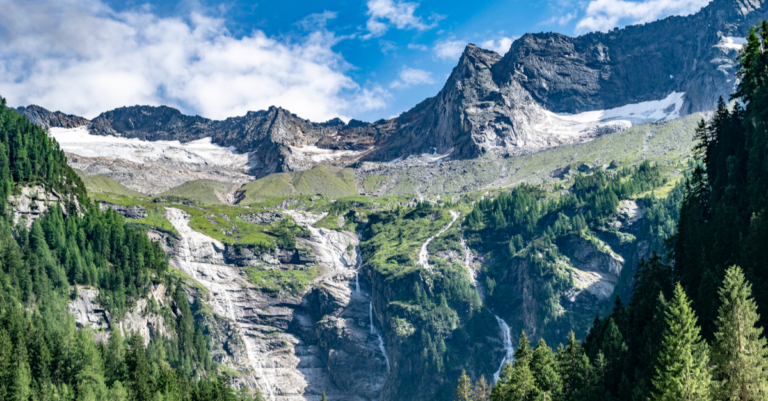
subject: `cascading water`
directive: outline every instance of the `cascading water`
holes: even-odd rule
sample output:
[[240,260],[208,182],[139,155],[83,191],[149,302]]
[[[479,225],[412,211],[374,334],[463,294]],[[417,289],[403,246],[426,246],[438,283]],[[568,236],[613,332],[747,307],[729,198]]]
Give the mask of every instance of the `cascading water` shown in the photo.
[[503,345],[506,352],[505,356],[502,360],[498,370],[494,375],[493,381],[494,385],[498,380],[501,372],[506,362],[512,362],[514,358],[514,349],[512,343],[510,329],[508,325],[502,319],[497,316],[495,316],[503,335]]
[[378,333],[374,325],[373,317],[373,313],[372,300],[369,305],[370,321],[370,333],[377,335],[379,348],[385,358],[387,366],[387,370],[389,371],[390,365],[388,357],[382,336]]
[[375,334],[376,332],[375,327],[373,321],[373,317],[372,300],[369,304],[369,308],[370,324],[370,334]]
[[362,265],[362,256],[360,252],[360,248],[358,244],[357,251],[357,264],[355,270],[356,270],[355,275],[355,284],[356,292],[358,293],[360,292],[359,277],[359,271]]

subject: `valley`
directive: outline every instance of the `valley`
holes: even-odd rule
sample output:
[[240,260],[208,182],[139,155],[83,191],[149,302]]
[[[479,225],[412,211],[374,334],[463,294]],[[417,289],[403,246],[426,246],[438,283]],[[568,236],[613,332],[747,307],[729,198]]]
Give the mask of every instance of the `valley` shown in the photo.
[[[549,32],[518,37],[504,55],[467,43],[441,90],[399,115],[371,122],[338,118],[316,123],[276,106],[222,119],[188,115],[168,106],[125,106],[86,119],[34,105],[0,108],[0,342],[0,398],[31,399],[347,401],[440,400],[647,400],[677,382],[656,367],[687,357],[702,389],[726,391],[712,384],[735,380],[723,367],[730,357],[728,316],[746,316],[755,370],[768,359],[757,308],[768,305],[764,242],[767,230],[766,117],[763,112],[768,23],[749,31],[754,19],[768,17],[768,6],[757,0],[715,0],[695,13],[574,37]],[[744,308],[727,316],[723,310],[737,304]],[[719,399],[703,392],[692,399]]]

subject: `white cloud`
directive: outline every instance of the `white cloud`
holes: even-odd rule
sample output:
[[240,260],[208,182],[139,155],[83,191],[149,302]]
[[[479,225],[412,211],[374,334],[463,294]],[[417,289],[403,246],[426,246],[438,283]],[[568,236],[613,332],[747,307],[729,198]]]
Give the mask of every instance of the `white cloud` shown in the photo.
[[683,16],[693,14],[708,4],[712,0],[654,0],[636,1],[614,0],[593,0],[588,3],[585,17],[577,23],[576,30],[579,34],[592,31],[607,31],[617,26],[651,22],[672,15],[679,15]]
[[577,15],[574,11],[574,13],[568,13],[562,16],[554,16],[547,20],[540,23],[539,25],[550,25],[556,23],[561,26],[565,25],[569,22],[577,17]]
[[276,40],[257,30],[241,38],[234,37],[225,28],[223,20],[194,13],[188,15],[188,22],[179,18],[159,18],[143,8],[128,12],[116,12],[98,0],[0,0],[0,77],[0,93],[13,105],[39,104],[44,107],[93,118],[100,112],[127,105],[143,104],[156,105],[165,104],[211,118],[244,115],[246,111],[264,109],[272,105],[282,106],[303,117],[318,120],[383,107],[383,92],[360,87],[344,73],[351,67],[331,47],[339,40],[333,34],[317,26],[333,16],[332,12],[319,14],[305,21],[305,25],[318,28],[297,40]]
[[437,43],[434,48],[435,55],[439,58],[446,60],[456,60],[460,57],[464,50],[467,44],[467,41],[457,40],[448,40]]
[[364,39],[368,39],[372,37],[379,37],[385,34],[389,27],[386,22],[395,26],[399,29],[415,29],[423,31],[430,29],[436,26],[436,21],[442,18],[441,16],[432,16],[433,22],[429,24],[425,23],[421,17],[414,15],[415,11],[419,4],[415,3],[400,1],[396,2],[392,0],[368,0],[367,5],[368,9],[367,14],[369,18],[365,26],[370,33],[361,37]]
[[427,45],[410,43],[410,44],[407,45],[407,48],[413,50],[428,51],[429,49],[429,47],[425,46]]
[[479,47],[486,49],[494,51],[502,55],[506,54],[509,50],[512,44],[519,36],[514,36],[512,37],[503,37],[497,40],[488,40],[480,43]]
[[399,74],[399,78],[391,83],[389,87],[398,88],[406,88],[418,85],[435,83],[431,73],[427,71],[418,69],[410,68],[405,65]]

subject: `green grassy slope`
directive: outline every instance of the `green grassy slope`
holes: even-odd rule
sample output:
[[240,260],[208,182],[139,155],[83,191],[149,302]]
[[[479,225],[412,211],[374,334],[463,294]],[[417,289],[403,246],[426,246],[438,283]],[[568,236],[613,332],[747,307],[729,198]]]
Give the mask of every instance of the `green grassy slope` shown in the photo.
[[309,170],[292,173],[278,173],[256,180],[245,185],[240,190],[239,196],[241,205],[264,201],[268,197],[302,195],[319,195],[334,198],[358,195],[353,169],[343,169],[327,165],[320,164]]
[[210,180],[194,180],[170,189],[158,195],[158,197],[163,197],[170,196],[188,199],[198,202],[209,204],[226,204],[226,195],[232,188],[233,184]]
[[523,182],[531,183],[552,182],[559,181],[551,175],[553,171],[569,166],[573,168],[583,163],[598,166],[615,161],[621,166],[637,165],[647,159],[665,165],[677,165],[690,154],[693,143],[692,139],[697,124],[703,118],[703,114],[698,113],[667,122],[640,124],[621,132],[600,137],[588,142],[554,147],[534,154],[504,158],[487,155],[477,159],[450,162],[439,165],[382,171],[377,170],[369,175],[358,173],[358,177],[366,193],[380,196],[414,194],[431,195],[472,192],[493,188],[507,188]]
[[146,195],[131,189],[103,175],[98,174],[94,175],[89,175],[78,170],[77,172],[83,182],[86,186],[88,190],[92,191],[109,193],[126,196],[135,197],[146,197]]

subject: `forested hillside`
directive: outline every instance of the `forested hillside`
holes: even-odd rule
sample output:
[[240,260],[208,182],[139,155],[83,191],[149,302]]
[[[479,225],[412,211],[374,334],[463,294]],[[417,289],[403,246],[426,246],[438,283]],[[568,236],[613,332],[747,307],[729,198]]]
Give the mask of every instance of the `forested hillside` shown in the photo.
[[[104,212],[87,198],[83,184],[66,162],[66,158],[55,142],[41,129],[13,110],[5,107],[5,100],[0,100],[0,400],[232,400],[251,396],[235,397],[226,376],[221,375],[209,356],[207,341],[195,321],[180,281],[169,273],[166,255],[158,244],[149,240],[146,234],[126,225],[123,217],[111,211]],[[122,337],[120,329],[112,327],[108,342],[95,342],[93,330],[87,327],[78,329],[67,308],[69,298],[76,298],[80,288],[96,288],[99,292],[99,302],[114,316],[120,316],[142,298],[146,298],[150,287],[162,283],[175,302],[161,311],[174,334],[167,339],[157,338],[147,346],[140,336],[127,333],[128,338]],[[22,188],[41,187],[61,200],[28,226],[21,221],[14,225],[14,209],[6,200],[20,196]]]
[[[741,55],[736,107],[728,108],[722,100],[710,121],[702,121],[697,131],[695,161],[681,186],[682,202],[674,234],[662,223],[654,234],[659,237],[671,234],[663,250],[658,239],[655,253],[641,263],[635,276],[631,300],[626,306],[618,297],[608,317],[595,318],[583,343],[572,332],[566,344],[553,352],[543,339],[533,348],[524,333],[519,335],[513,363],[506,365],[492,390],[481,380],[473,386],[468,376],[461,376],[455,395],[460,400],[756,400],[768,397],[768,351],[763,333],[768,307],[768,250],[766,246],[768,201],[768,78],[768,22],[751,31]],[[535,232],[545,253],[549,232],[537,224],[550,208],[536,206],[531,190],[517,190],[511,197],[480,204],[468,221],[468,226],[497,225],[512,217],[516,228],[508,233],[510,254],[516,255],[520,244]],[[579,212],[574,216],[564,212],[550,231],[555,234],[560,226],[582,229],[601,217],[601,206],[615,203],[613,193],[633,182],[617,174],[612,177],[623,185],[601,183],[571,202]],[[513,205],[506,214],[503,204],[518,196]],[[583,211],[590,213],[584,221],[579,217]]]

